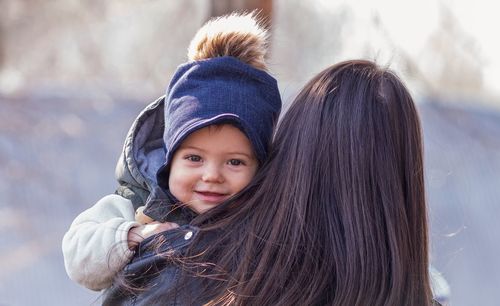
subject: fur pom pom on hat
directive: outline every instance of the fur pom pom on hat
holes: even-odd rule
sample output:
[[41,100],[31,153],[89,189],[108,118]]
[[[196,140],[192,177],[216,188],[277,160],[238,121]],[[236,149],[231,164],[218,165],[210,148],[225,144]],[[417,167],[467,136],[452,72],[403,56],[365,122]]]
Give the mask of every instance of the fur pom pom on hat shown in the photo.
[[249,65],[262,70],[266,70],[265,59],[267,49],[268,33],[259,20],[258,14],[255,11],[247,14],[234,13],[229,15],[218,17],[207,22],[203,27],[199,29],[195,36],[192,40],[188,49],[188,60],[193,61],[225,56],[232,56]]

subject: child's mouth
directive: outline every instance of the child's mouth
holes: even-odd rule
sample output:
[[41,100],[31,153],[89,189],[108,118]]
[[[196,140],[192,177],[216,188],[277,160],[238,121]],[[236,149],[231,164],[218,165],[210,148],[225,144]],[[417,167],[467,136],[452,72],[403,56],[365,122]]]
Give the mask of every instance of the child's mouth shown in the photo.
[[212,192],[204,191],[195,191],[195,193],[199,199],[206,202],[215,203],[219,203],[223,201],[227,198],[227,194],[221,193]]

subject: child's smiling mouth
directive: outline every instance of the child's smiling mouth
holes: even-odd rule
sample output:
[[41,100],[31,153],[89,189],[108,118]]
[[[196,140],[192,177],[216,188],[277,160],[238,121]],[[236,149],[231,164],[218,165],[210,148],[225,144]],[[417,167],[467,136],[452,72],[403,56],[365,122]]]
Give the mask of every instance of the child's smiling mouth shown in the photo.
[[203,201],[215,204],[221,203],[223,201],[228,198],[229,194],[225,193],[212,192],[206,191],[194,191],[195,194],[198,199]]

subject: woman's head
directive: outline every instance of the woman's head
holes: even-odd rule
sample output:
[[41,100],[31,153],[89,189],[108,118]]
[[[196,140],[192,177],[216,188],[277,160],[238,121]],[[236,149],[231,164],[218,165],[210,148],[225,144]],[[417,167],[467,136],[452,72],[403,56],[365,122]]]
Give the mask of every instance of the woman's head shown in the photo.
[[[395,74],[370,62],[361,60],[343,62],[328,68],[312,79],[298,95],[279,125],[269,160],[248,192],[232,203],[223,206],[199,221],[219,219],[218,227],[224,227],[225,234],[220,236],[220,244],[208,250],[207,257],[226,270],[230,276],[223,286],[226,290],[220,301],[234,301],[241,304],[251,303],[289,305],[293,304],[376,305],[425,305],[431,302],[428,274],[427,224],[423,176],[422,143],[418,114],[409,92]],[[242,254],[236,266],[233,255],[224,255],[228,251],[232,254]]]
[[[296,185],[288,189],[300,191],[288,196],[288,202],[295,206],[298,218],[303,220],[303,230],[315,236],[310,238],[318,244],[330,244],[319,255],[331,258],[330,267],[335,274],[330,283],[336,295],[333,300],[343,301],[340,297],[352,295],[349,290],[359,290],[358,300],[367,295],[377,304],[387,297],[395,298],[402,293],[415,300],[427,285],[427,232],[425,198],[423,177],[422,142],[418,115],[409,92],[395,74],[368,61],[347,61],[326,69],[306,85],[284,118],[276,138],[277,155],[287,165],[302,165],[299,167],[288,167],[283,179]],[[298,148],[293,152],[287,152],[285,148]],[[428,301],[428,296],[420,295]]]

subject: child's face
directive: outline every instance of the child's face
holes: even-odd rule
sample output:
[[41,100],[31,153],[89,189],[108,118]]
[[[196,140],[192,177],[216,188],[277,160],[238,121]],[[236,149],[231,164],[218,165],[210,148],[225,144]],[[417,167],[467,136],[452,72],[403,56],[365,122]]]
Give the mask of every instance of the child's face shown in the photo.
[[169,178],[169,190],[177,199],[199,214],[214,207],[243,189],[251,180],[255,174],[258,166],[250,141],[238,128],[228,124],[218,126],[208,126],[192,133],[185,139],[175,153],[172,160]]

